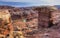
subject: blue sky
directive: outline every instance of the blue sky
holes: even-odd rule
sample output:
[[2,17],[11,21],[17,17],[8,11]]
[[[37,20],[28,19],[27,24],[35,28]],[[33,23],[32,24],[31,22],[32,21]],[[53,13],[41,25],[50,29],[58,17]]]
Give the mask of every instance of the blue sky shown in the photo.
[[31,6],[35,6],[48,5],[59,5],[60,3],[60,1],[58,0],[0,0],[0,5],[6,5],[10,6],[23,7]]

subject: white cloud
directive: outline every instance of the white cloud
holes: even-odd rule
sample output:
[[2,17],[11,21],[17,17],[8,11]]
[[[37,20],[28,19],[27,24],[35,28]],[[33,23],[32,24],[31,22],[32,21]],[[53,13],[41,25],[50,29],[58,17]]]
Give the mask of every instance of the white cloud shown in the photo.
[[0,1],[9,2],[22,2],[33,3],[32,5],[60,5],[60,1],[58,0],[0,0]]
[[45,2],[46,2],[51,5],[60,5],[60,1],[58,0],[41,0]]
[[0,0],[0,1],[11,2],[40,2],[42,0]]

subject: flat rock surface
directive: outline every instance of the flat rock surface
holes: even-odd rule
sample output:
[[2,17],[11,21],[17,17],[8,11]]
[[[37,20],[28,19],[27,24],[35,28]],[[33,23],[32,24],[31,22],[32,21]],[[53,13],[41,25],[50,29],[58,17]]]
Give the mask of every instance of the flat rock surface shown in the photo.
[[28,38],[60,38],[60,32],[57,30],[48,28],[48,29],[39,30],[39,32],[37,32],[37,33],[27,37]]

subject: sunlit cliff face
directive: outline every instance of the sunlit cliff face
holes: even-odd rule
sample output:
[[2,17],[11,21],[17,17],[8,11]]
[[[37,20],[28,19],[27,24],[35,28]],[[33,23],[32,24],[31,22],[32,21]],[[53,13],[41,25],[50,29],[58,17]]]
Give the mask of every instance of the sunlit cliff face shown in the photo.
[[53,24],[59,23],[60,21],[60,12],[56,11],[54,12],[53,12],[51,17],[53,17],[51,19],[53,20]]
[[10,12],[9,14],[8,10],[0,10],[0,21],[1,23],[0,24],[3,23],[1,24],[10,23]]

